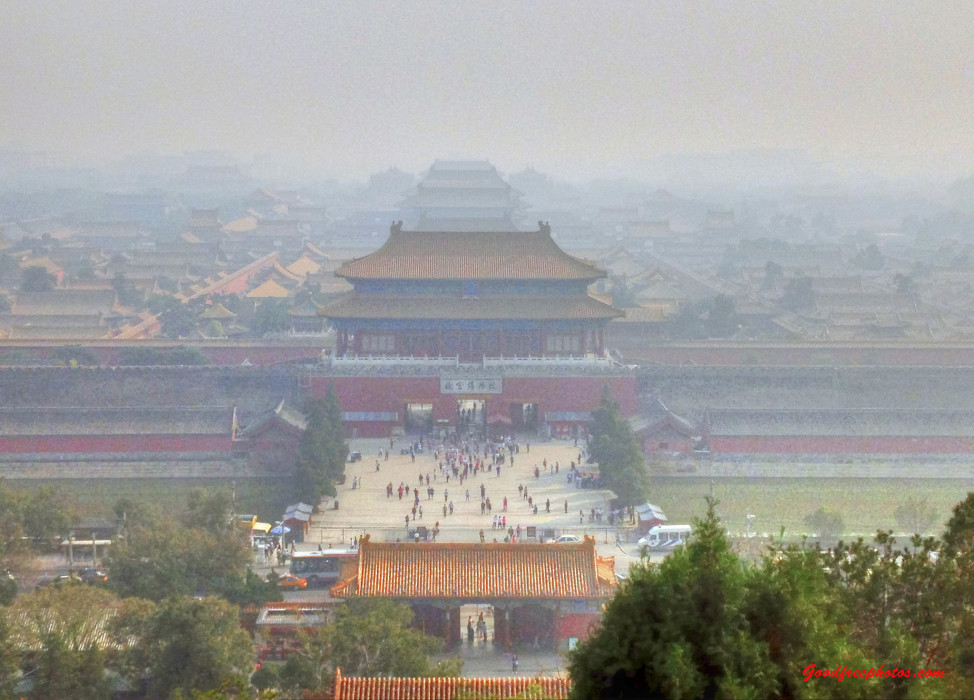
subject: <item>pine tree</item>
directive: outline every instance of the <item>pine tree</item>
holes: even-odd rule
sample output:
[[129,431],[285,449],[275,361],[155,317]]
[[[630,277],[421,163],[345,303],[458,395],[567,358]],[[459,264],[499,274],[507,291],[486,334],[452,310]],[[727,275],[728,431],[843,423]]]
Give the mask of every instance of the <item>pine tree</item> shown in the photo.
[[619,405],[612,397],[608,385],[605,385],[600,407],[593,412],[590,427],[589,452],[598,464],[606,486],[615,493],[624,506],[634,506],[643,503],[648,497],[648,480],[642,448],[629,423],[622,415]]
[[318,503],[323,495],[335,496],[335,484],[345,482],[345,465],[348,449],[343,433],[342,412],[334,385],[330,385],[325,399],[310,399],[305,408],[306,427],[299,446],[298,457],[295,473],[296,497]]

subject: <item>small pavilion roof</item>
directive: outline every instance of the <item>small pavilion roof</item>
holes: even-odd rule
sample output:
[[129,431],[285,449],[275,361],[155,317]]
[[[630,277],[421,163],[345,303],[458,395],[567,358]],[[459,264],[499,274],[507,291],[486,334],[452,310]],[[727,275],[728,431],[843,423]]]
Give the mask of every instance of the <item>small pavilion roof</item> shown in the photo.
[[604,277],[606,273],[588,262],[567,254],[551,238],[549,226],[543,225],[535,232],[456,232],[404,231],[399,224],[393,226],[384,245],[374,253],[342,265],[336,272],[337,276],[353,278],[396,279],[442,279],[465,280],[512,279],[589,280]]

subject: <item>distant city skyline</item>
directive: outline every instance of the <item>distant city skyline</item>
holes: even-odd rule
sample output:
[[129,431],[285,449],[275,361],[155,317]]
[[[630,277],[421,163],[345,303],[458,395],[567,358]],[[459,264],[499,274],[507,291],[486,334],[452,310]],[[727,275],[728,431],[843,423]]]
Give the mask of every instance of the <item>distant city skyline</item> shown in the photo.
[[40,1],[7,5],[0,35],[6,50],[0,73],[0,147],[64,154],[70,163],[104,161],[139,153],[173,154],[202,149],[225,150],[242,157],[264,153],[320,176],[362,178],[393,165],[417,173],[437,158],[486,158],[507,174],[530,166],[568,178],[638,176],[679,155],[791,150],[837,174],[867,172],[895,178],[910,174],[947,179],[974,172],[974,132],[968,122],[974,111],[974,53],[968,43],[974,5],[958,2],[907,4],[853,2],[543,3],[274,3],[76,3]]

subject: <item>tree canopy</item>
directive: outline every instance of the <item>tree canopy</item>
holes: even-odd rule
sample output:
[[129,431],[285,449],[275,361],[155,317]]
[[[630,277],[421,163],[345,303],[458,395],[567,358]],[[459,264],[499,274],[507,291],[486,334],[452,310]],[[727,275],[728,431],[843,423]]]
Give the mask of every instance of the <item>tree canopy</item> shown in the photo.
[[160,604],[144,624],[144,634],[141,645],[145,650],[153,687],[163,697],[170,697],[177,689],[187,695],[196,690],[216,690],[228,682],[246,682],[253,667],[253,649],[249,636],[239,625],[239,615],[236,607],[220,599],[208,597],[199,600],[185,597],[171,597]]
[[[660,566],[644,563],[636,568],[606,610],[601,628],[571,654],[572,698],[645,698],[798,697],[806,691],[800,671],[810,663],[833,664],[838,658],[850,666],[867,662],[861,650],[842,635],[842,619],[833,608],[820,605],[826,598],[826,579],[812,552],[797,552],[778,563],[769,558],[762,568],[748,566],[732,550],[710,500],[706,517],[697,523],[690,544],[672,553]],[[830,686],[830,696],[875,697],[875,684]]]
[[[697,522],[690,541],[657,565],[644,561],[636,567],[606,610],[601,627],[569,656],[574,697],[761,698],[941,698],[974,697],[974,611],[969,604],[974,595],[974,492],[956,506],[942,538],[915,535],[905,546],[898,546],[890,531],[879,531],[871,543],[862,538],[822,551],[818,543],[804,542],[800,547],[774,543],[755,565],[735,555],[710,500],[706,518]],[[899,671],[943,671],[940,677],[907,676]],[[846,681],[820,674],[842,668]],[[853,677],[862,669],[866,677]]]
[[606,486],[614,492],[624,506],[633,506],[643,503],[648,497],[648,478],[642,448],[628,421],[622,416],[619,405],[612,397],[609,386],[605,385],[599,407],[593,413],[589,428],[589,453],[598,464]]
[[49,273],[44,267],[38,266],[31,266],[24,269],[20,287],[21,291],[28,292],[40,292],[47,291],[53,288],[56,281],[55,277]]
[[257,604],[281,598],[274,586],[247,572],[251,555],[245,539],[231,522],[230,501],[223,494],[207,492],[201,489],[190,493],[186,517],[179,520],[159,514],[131,503],[120,503],[116,510],[125,512],[124,537],[113,544],[108,556],[109,586],[122,597],[137,597],[158,602],[174,595],[192,596],[202,594],[218,595],[236,604]]
[[295,474],[295,496],[317,504],[323,495],[336,495],[335,484],[343,482],[348,448],[343,432],[342,412],[334,385],[330,385],[325,399],[310,399],[305,408],[307,426],[300,441]]
[[333,623],[301,635],[301,649],[277,670],[261,675],[261,687],[276,688],[297,696],[303,690],[317,690],[327,685],[339,667],[344,675],[372,677],[387,676],[419,677],[440,676],[458,676],[462,668],[462,660],[456,657],[436,662],[430,656],[443,649],[443,641],[412,627],[413,613],[409,606],[389,600],[354,598],[337,608]]

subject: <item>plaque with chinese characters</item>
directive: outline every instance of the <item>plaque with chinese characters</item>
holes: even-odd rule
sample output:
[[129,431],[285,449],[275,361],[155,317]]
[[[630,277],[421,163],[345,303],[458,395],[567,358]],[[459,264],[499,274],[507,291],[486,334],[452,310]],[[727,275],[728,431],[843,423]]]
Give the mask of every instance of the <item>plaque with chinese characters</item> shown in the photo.
[[502,394],[502,380],[499,378],[478,378],[474,377],[464,378],[447,378],[441,377],[441,394],[468,394],[473,393],[478,394],[487,393]]

